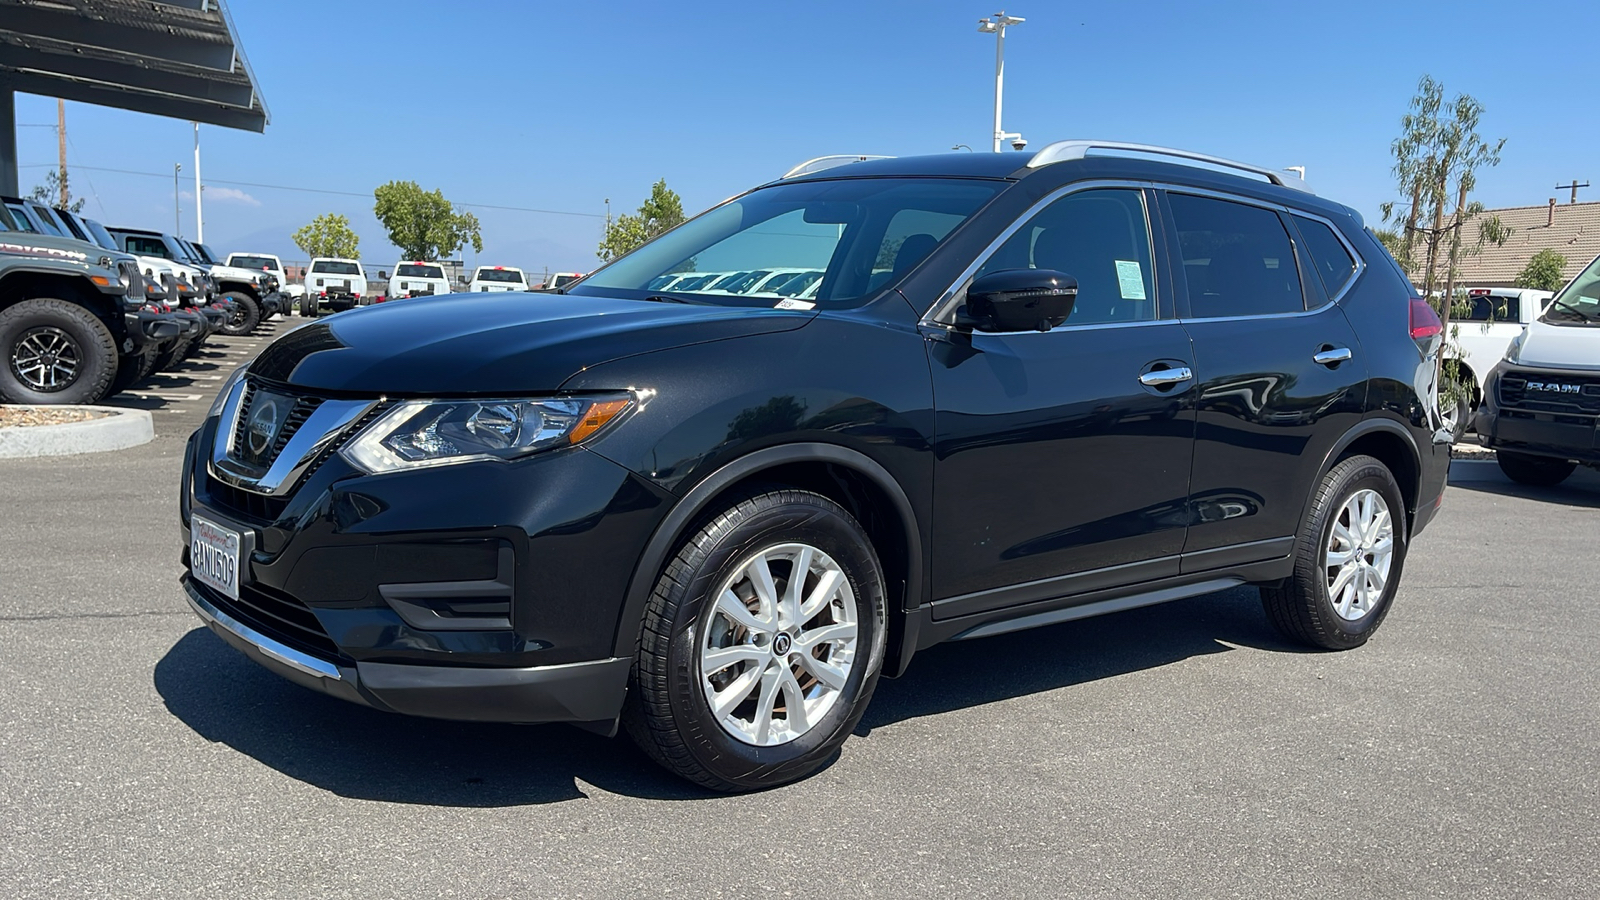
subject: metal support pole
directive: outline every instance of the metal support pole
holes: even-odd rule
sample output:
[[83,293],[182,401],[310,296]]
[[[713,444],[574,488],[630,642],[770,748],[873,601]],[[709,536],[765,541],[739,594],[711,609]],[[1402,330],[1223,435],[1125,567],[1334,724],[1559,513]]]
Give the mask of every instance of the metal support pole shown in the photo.
[[[1002,152],[1002,143],[1004,135],[1002,127],[1002,115],[1004,64],[1004,52],[1005,26],[1002,20],[997,29],[997,48],[995,82],[994,120],[993,137],[993,151],[997,153]],[[1003,11],[998,18],[1004,19]]]
[[204,243],[203,226],[202,191],[200,156],[200,140],[199,123],[194,121],[194,166],[197,232],[196,243]]
[[176,236],[182,238],[181,215],[181,207],[179,185],[179,175],[181,171],[181,164],[174,163],[174,177],[175,231]]
[[15,106],[15,93],[9,86],[0,79],[0,195],[16,197],[20,194],[18,182]]

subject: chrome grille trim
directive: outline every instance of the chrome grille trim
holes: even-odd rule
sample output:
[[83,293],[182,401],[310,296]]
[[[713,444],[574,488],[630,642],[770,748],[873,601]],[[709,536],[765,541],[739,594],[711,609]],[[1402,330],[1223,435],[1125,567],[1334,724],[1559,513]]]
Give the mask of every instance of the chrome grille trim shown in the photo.
[[315,405],[286,437],[281,431],[275,454],[264,473],[237,460],[233,454],[249,393],[256,389],[246,377],[230,391],[218,425],[208,468],[213,477],[227,484],[257,494],[282,497],[292,492],[306,473],[347,434],[351,427],[382,401],[377,399],[363,400],[312,400]]

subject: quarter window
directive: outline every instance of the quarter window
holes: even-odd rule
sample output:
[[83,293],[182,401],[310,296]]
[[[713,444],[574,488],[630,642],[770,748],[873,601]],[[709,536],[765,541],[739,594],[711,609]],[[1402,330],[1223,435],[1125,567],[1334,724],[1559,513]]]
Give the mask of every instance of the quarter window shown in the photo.
[[1266,315],[1300,311],[1305,309],[1292,242],[1277,213],[1257,206],[1205,197],[1173,193],[1168,196],[1183,262],[1191,315],[1196,318]]
[[1356,263],[1345,246],[1334,233],[1331,227],[1322,222],[1295,215],[1294,220],[1307,250],[1329,296],[1336,297],[1356,271]]
[[1482,322],[1500,322],[1521,323],[1520,297],[1510,296],[1477,295],[1469,297],[1469,306],[1465,319],[1469,321]]
[[975,277],[998,271],[1023,268],[1052,269],[1074,277],[1078,282],[1078,296],[1066,325],[1100,324],[1154,320],[1157,316],[1147,220],[1141,193],[1135,190],[1107,189],[1073,193],[1053,202],[1008,238],[977,272]]

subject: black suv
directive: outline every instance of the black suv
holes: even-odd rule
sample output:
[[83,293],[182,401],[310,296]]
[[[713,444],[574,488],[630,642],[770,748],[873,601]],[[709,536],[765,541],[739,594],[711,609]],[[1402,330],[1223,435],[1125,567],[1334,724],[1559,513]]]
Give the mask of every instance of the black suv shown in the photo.
[[1066,141],[1035,153],[820,159],[720,205],[556,294],[469,294],[367,308],[287,333],[228,381],[188,449],[181,499],[188,601],[219,636],[287,680],[377,709],[448,719],[575,723],[609,734],[621,724],[660,764],[711,789],[752,789],[798,779],[825,765],[861,717],[879,676],[902,673],[918,649],[1255,583],[1272,623],[1296,641],[1336,650],[1363,644],[1392,605],[1410,539],[1436,514],[1446,481],[1448,438],[1436,408],[1438,321],[1352,210],[1319,198],[1280,173],[1175,150]]

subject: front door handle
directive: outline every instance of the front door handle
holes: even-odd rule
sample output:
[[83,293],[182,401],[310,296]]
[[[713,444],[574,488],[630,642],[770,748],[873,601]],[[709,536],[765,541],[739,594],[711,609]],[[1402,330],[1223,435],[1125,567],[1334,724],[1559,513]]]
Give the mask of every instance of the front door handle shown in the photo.
[[1155,387],[1165,387],[1188,381],[1193,378],[1193,372],[1187,367],[1176,367],[1146,372],[1139,376],[1140,382],[1146,386]]
[[1327,346],[1313,355],[1314,362],[1326,366],[1334,366],[1340,363],[1348,361],[1352,358],[1352,351],[1346,347],[1337,347]]

